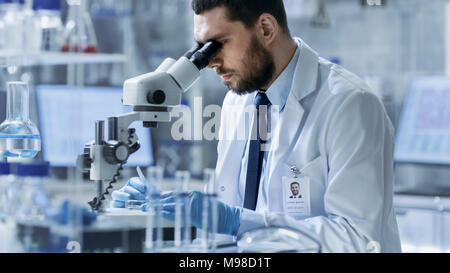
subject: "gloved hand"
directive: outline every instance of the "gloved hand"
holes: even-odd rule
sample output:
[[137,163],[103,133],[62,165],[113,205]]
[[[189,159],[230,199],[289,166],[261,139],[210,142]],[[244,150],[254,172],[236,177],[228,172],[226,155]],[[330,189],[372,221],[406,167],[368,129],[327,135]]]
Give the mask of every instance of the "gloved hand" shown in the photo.
[[[231,235],[236,235],[238,231],[242,212],[242,208],[230,206],[217,200],[217,214],[218,228],[217,232],[219,233]],[[192,225],[200,229],[202,228],[202,217],[205,195],[198,191],[191,191],[188,196],[188,204],[190,207]],[[162,195],[162,216],[173,221],[175,218],[176,193],[174,192]],[[209,209],[208,216],[209,216],[208,223],[209,231],[212,226],[211,205],[208,205]],[[182,211],[184,212],[186,202],[182,202]],[[207,200],[211,203],[211,201]]]
[[145,200],[146,196],[146,187],[145,183],[141,181],[138,177],[134,177],[129,180],[125,186],[118,190],[113,191],[111,195],[112,199],[110,203],[110,207],[115,208],[125,208],[125,201],[130,200]]

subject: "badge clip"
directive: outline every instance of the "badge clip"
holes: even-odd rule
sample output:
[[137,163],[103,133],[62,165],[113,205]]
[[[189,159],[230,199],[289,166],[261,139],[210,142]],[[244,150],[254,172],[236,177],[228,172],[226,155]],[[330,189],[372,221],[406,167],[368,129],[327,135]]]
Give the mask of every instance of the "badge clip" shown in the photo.
[[293,175],[293,178],[298,178],[298,175],[302,174],[301,173],[298,169],[298,168],[294,166],[290,166],[292,167],[290,168]]

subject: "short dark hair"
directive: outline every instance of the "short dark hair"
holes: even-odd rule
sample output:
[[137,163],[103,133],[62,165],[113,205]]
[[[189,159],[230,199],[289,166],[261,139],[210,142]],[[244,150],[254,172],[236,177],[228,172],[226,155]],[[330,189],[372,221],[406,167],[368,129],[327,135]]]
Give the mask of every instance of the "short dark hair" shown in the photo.
[[285,8],[282,0],[192,0],[191,6],[194,12],[198,15],[204,12],[220,6],[226,7],[228,11],[228,18],[232,21],[241,21],[248,28],[252,27],[263,13],[268,13],[275,17],[278,23],[286,34],[290,35]]

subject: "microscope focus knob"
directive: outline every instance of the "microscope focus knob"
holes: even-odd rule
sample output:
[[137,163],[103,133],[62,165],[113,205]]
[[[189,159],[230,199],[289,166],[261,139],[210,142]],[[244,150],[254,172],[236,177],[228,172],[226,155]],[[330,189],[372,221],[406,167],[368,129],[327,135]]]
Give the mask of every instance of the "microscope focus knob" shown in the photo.
[[148,103],[153,104],[163,104],[166,99],[166,94],[161,90],[155,90],[157,91],[152,91],[148,92],[147,97],[147,99]]
[[129,150],[127,145],[123,143],[121,143],[117,141],[109,141],[103,150],[103,154],[106,161],[111,164],[117,164],[126,162],[129,156]]
[[82,154],[78,155],[76,163],[77,169],[84,173],[89,173],[90,168],[91,166],[92,160],[90,157],[89,151]]

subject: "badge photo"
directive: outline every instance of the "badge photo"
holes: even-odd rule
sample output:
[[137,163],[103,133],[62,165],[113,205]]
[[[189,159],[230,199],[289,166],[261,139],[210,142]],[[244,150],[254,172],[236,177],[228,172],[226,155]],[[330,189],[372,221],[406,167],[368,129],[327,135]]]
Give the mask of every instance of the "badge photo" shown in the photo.
[[283,204],[285,213],[295,218],[302,217],[310,215],[309,188],[309,177],[305,176],[295,177],[291,177],[283,176],[282,180],[283,188]]

